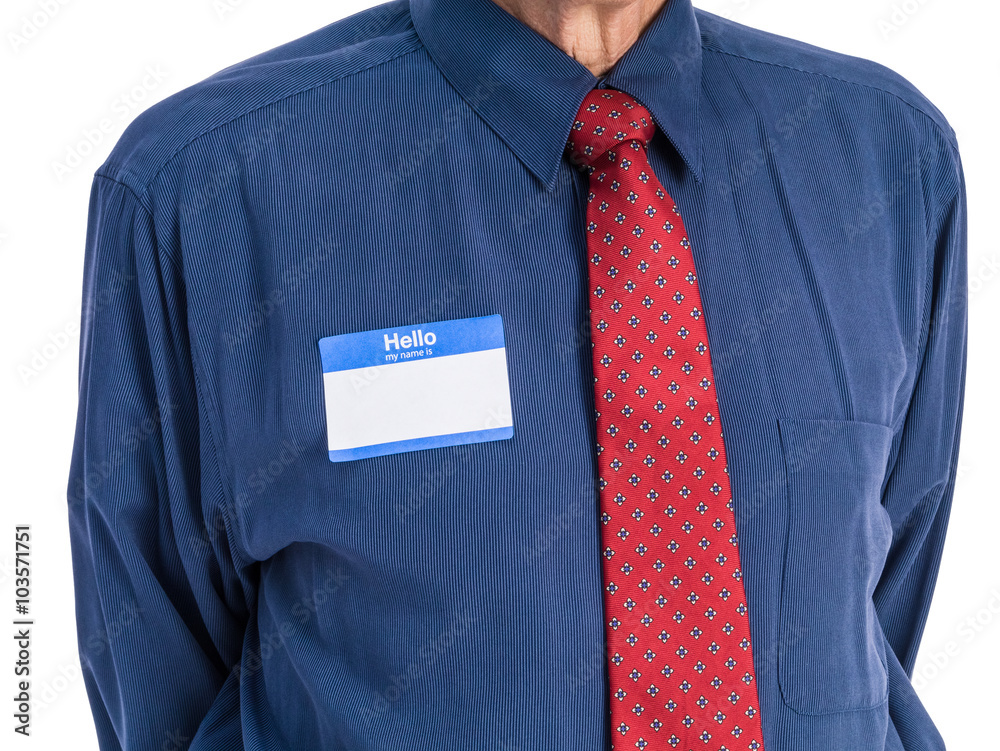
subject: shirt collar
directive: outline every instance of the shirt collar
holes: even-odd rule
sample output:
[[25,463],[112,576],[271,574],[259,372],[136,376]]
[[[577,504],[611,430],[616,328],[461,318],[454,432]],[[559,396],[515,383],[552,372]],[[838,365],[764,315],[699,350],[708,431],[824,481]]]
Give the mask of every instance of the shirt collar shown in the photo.
[[[560,163],[573,121],[584,96],[600,81],[588,69],[490,0],[410,0],[411,15],[417,34],[444,76],[550,192],[556,185]],[[691,0],[669,0],[650,25],[602,81],[603,85],[623,90],[644,104],[698,181],[702,178],[700,111],[702,52],[700,33]]]

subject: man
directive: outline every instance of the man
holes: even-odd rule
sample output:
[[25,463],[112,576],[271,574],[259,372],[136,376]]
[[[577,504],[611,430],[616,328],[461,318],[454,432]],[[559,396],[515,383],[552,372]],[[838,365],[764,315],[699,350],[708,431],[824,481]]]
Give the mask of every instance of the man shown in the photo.
[[79,420],[69,493],[81,657],[103,749],[642,749],[922,751],[945,747],[909,681],[934,585],[955,481],[966,358],[966,194],[954,133],[940,113],[904,79],[877,65],[753,30],[692,8],[689,0],[413,0],[380,5],[224,71],[152,108],[131,126],[95,177],[87,242]]

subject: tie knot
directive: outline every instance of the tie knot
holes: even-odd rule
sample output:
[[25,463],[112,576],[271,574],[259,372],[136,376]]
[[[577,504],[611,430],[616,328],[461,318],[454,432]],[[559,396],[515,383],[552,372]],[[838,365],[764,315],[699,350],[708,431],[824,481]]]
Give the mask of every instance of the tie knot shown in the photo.
[[649,111],[632,97],[618,90],[595,88],[587,94],[578,111],[567,145],[567,150],[576,163],[589,166],[615,146],[630,140],[635,140],[645,147],[655,131],[655,125]]

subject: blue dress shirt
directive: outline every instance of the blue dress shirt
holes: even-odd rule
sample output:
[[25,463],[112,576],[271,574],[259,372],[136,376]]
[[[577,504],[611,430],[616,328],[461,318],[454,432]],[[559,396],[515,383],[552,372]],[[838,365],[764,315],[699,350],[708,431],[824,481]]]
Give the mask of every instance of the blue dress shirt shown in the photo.
[[[362,12],[212,76],[151,108],[131,125],[95,176],[86,244],[79,415],[68,493],[81,660],[102,749],[433,751],[578,751],[610,747],[607,694],[584,222],[587,181],[564,157],[564,145],[582,97],[595,85],[613,86],[639,99],[656,118],[650,163],[684,215],[699,273],[735,503],[766,751],[924,751],[945,746],[909,682],[939,567],[956,474],[966,361],[966,201],[956,136],[942,115],[907,80],[876,64],[754,30],[672,0],[603,80],[488,0],[397,0]],[[514,427],[513,438],[330,462],[318,340],[340,334],[493,315],[503,319]]]

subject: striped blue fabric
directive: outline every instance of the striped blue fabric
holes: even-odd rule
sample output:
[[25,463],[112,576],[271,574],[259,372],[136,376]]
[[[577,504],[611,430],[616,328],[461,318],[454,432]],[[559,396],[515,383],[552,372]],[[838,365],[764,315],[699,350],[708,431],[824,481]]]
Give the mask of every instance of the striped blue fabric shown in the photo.
[[[697,263],[732,483],[767,751],[927,751],[945,747],[909,681],[938,572],[955,480],[965,378],[967,316],[966,199],[955,135],[942,115],[906,80],[876,64],[754,30],[672,0],[604,80],[487,0],[396,0],[355,15],[219,73],[149,109],[130,126],[94,179],[86,244],[78,422],[68,493],[80,655],[102,749],[437,751],[441,749],[603,750],[610,742],[606,683],[584,224],[587,180],[562,154],[577,107],[594,85],[615,87],[641,100],[657,121],[650,162],[683,214]],[[332,462],[328,456],[320,339],[494,315],[502,317],[514,428],[511,438]]]

